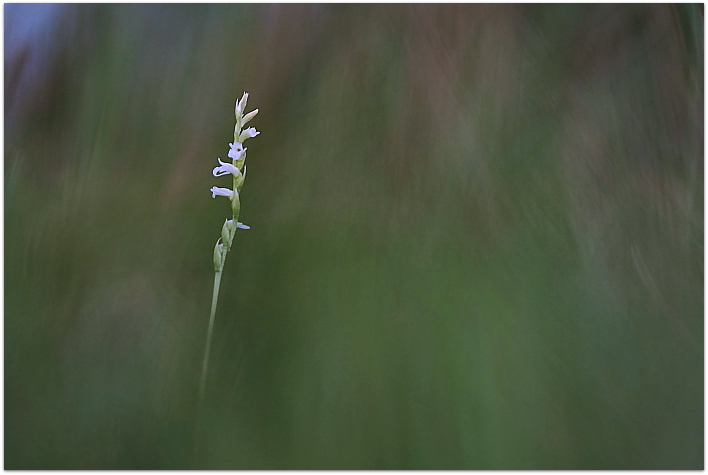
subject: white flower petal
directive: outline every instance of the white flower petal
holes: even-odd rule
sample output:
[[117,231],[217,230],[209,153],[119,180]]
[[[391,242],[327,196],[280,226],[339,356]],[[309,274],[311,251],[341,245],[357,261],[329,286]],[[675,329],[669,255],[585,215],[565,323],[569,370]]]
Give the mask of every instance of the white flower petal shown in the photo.
[[246,230],[250,229],[250,226],[244,224],[240,222],[237,222],[237,227],[238,229],[242,229]]
[[240,142],[229,143],[230,149],[228,153],[229,158],[233,159],[234,160],[239,160],[242,156],[246,149],[243,148],[243,144]]
[[225,163],[218,159],[220,166],[213,169],[213,176],[221,176],[231,174],[235,176],[240,177],[242,173],[240,171],[237,167],[229,163]]
[[246,139],[255,137],[256,136],[260,133],[255,128],[251,127],[248,128],[242,131],[239,137],[239,141],[242,142]]
[[230,199],[232,198],[234,193],[233,190],[227,188],[213,187],[210,190],[212,194],[212,198],[215,198],[217,196],[224,196],[229,198]]

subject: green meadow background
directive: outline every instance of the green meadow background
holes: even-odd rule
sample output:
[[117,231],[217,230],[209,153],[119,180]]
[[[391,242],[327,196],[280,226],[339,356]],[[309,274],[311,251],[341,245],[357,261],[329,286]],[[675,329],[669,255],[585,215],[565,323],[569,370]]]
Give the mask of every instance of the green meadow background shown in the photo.
[[[4,5],[4,463],[8,469],[704,469],[704,88],[703,5],[211,5]],[[205,403],[198,408],[197,393],[213,283],[212,251],[230,207],[224,198],[212,199],[208,188],[231,183],[210,173],[233,139],[234,100],[249,91],[248,110],[261,109],[253,124],[262,134],[248,141],[248,177],[243,189],[241,218],[252,230],[238,232],[222,281]]]

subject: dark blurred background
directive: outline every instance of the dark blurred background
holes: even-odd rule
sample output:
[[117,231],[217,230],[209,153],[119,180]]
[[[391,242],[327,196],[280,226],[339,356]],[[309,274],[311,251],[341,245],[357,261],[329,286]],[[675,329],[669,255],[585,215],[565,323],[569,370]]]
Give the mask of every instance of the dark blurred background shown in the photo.
[[[702,469],[704,457],[703,183],[703,5],[690,5],[77,5],[4,5],[5,469]],[[242,192],[242,220],[253,228],[238,234],[223,276],[205,404],[198,410],[197,391],[213,282],[212,251],[230,207],[225,199],[212,200],[208,188],[230,184],[210,173],[233,139],[233,105],[244,90],[251,93],[247,110],[261,109],[253,123],[263,134],[248,142],[248,178]]]

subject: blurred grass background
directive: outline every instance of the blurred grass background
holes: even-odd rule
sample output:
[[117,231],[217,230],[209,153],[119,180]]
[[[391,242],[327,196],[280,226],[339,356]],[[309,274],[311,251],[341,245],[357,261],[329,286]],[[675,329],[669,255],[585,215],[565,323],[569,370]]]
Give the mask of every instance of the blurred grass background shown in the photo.
[[[702,469],[704,453],[703,188],[703,5],[16,5],[5,4],[5,469]],[[233,131],[233,102],[245,89],[260,113],[253,123],[263,133],[250,143],[241,219],[253,229],[238,234],[223,277],[205,407],[197,412],[196,397],[213,281],[212,250],[229,209],[226,200],[210,198],[209,187],[228,185],[210,174],[217,157],[225,157]]]

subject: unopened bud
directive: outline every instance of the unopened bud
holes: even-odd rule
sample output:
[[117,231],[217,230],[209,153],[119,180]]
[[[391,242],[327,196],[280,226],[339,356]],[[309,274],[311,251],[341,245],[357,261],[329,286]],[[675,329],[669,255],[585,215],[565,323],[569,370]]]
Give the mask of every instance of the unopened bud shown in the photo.
[[231,198],[232,209],[234,218],[237,218],[240,212],[240,202],[239,193],[237,189],[235,189],[233,194]]
[[236,228],[234,224],[233,220],[229,220],[227,219],[222,227],[221,236],[222,242],[226,244],[227,248],[230,248],[232,244],[234,235]]
[[239,191],[240,191],[242,187],[246,177],[246,170],[247,168],[244,164],[243,171],[238,175],[234,175],[235,189]]
[[241,99],[237,104],[236,106],[235,113],[236,117],[241,118],[246,106],[248,98],[248,93],[246,92],[245,91]]
[[243,126],[256,116],[259,110],[257,109],[256,109],[252,111],[245,115],[241,121],[241,126]]
[[214,249],[214,254],[213,259],[215,272],[220,272],[223,270],[225,259],[225,254],[226,256],[224,245],[218,239]]

